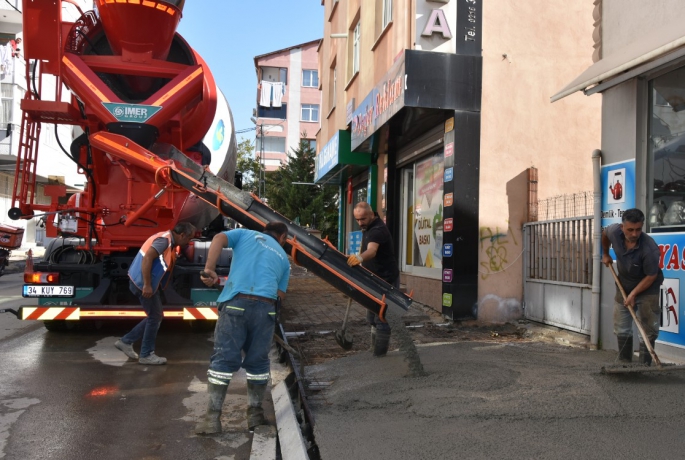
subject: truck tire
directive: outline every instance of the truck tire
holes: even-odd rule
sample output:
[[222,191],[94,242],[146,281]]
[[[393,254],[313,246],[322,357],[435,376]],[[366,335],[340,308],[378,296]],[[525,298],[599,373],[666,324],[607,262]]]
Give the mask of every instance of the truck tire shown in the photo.
[[202,320],[194,320],[190,322],[191,329],[193,333],[205,333],[214,331],[216,325],[216,321]]
[[72,321],[58,320],[52,320],[50,321],[44,321],[44,326],[48,331],[53,332],[67,332],[76,329],[76,323]]

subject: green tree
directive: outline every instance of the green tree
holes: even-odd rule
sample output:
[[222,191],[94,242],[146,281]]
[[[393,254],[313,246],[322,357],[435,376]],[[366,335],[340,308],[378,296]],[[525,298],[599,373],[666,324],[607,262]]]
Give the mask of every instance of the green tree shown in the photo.
[[337,246],[338,224],[338,187],[326,185],[311,185],[293,184],[293,182],[314,183],[316,153],[306,140],[302,139],[297,149],[292,149],[288,163],[277,170],[266,175],[266,197],[268,205],[273,209],[287,217],[297,222],[303,227],[313,227],[322,232],[322,237],[327,237],[333,244]]
[[260,167],[260,163],[255,157],[253,141],[249,139],[242,139],[238,144],[237,151],[236,171],[243,173],[243,185],[242,190],[258,194],[258,186]]

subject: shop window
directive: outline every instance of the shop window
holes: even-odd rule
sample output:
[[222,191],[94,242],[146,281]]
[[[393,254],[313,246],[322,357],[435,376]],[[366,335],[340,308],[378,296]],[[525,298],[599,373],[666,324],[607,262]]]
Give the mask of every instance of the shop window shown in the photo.
[[651,232],[685,231],[685,66],[650,81],[649,163],[650,177],[649,203],[646,228]]
[[[353,200],[351,208],[352,210],[359,202],[368,202],[368,185],[366,181],[361,184],[353,189]],[[352,231],[362,231],[355,219],[352,219],[353,225]]]
[[407,167],[402,170],[402,206],[400,218],[402,223],[401,246],[401,259],[402,271],[418,275],[441,279],[443,234],[443,181],[444,163],[443,152],[438,152]]

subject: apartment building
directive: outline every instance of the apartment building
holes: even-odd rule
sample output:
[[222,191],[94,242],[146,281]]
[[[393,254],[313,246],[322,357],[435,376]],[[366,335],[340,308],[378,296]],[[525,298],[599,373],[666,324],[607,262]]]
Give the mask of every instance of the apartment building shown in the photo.
[[318,57],[319,39],[254,57],[257,80],[257,102],[253,120],[256,125],[256,146],[255,151],[266,171],[274,171],[287,162],[291,151],[299,147],[301,139],[305,139],[316,149],[316,136],[320,128],[321,93],[320,88]]
[[384,218],[392,233],[401,271],[401,282],[415,299],[439,310],[452,319],[475,317],[501,322],[521,314],[523,307],[523,227],[534,199],[529,174],[533,167],[538,170],[537,191],[539,198],[592,189],[592,152],[600,143],[599,101],[576,95],[551,105],[548,98],[569,73],[579,72],[592,63],[593,4],[553,0],[542,2],[513,2],[498,0],[324,0],[324,36],[319,52],[320,76],[322,83],[322,125],[317,140],[316,182],[341,187],[340,250],[350,253],[358,251],[361,234],[351,212],[356,202],[367,201]]

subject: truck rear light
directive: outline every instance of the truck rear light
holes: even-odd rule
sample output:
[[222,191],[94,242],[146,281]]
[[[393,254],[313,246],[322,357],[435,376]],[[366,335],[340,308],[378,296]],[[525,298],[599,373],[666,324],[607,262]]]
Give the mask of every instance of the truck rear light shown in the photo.
[[30,284],[55,284],[59,283],[59,273],[43,272],[31,272],[27,273],[24,273],[24,282]]

